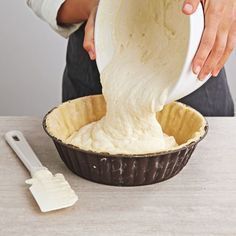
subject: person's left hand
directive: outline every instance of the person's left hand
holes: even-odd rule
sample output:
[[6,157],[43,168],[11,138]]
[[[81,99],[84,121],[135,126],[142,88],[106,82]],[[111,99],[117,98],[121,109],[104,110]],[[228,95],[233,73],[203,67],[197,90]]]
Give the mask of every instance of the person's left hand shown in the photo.
[[188,15],[193,14],[196,10],[201,1],[204,7],[205,21],[205,27],[199,48],[197,52],[193,61],[193,72],[198,75],[199,80],[203,80],[210,74],[214,76],[217,76],[229,57],[236,45],[236,0],[185,0],[183,7],[183,12]]

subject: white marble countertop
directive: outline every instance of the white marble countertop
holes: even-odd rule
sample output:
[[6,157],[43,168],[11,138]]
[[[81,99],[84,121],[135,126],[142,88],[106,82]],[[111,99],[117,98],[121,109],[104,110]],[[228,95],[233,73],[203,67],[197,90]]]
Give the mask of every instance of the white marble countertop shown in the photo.
[[[92,235],[144,235],[198,235],[202,236],[219,235],[236,235],[236,118],[209,118],[210,130],[205,140],[199,144],[197,148],[186,167],[175,177],[165,182],[149,186],[139,187],[115,187],[102,185],[90,182],[75,175],[68,170],[60,159],[53,144],[42,129],[40,119],[29,117],[0,117],[0,236],[15,235],[19,236],[58,235],[77,235],[81,236]],[[8,146],[3,138],[4,132],[17,128],[22,131],[38,156],[42,163],[54,173],[62,172],[80,197],[76,205],[71,208],[48,213],[41,213],[37,205],[24,182],[29,176],[28,172]]]

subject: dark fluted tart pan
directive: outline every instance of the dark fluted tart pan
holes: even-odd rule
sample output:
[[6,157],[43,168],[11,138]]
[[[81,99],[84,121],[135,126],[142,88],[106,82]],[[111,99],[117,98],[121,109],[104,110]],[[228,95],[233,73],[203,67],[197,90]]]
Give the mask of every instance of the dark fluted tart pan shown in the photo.
[[166,134],[174,136],[179,146],[172,150],[156,153],[141,155],[111,155],[107,153],[98,153],[90,151],[86,151],[65,142],[65,140],[75,131],[87,124],[100,119],[104,116],[106,109],[105,101],[101,95],[96,95],[77,99],[67,102],[52,110],[44,117],[43,124],[44,129],[48,135],[52,138],[60,156],[68,168],[76,174],[86,179],[99,183],[118,186],[135,186],[152,184],[166,180],[174,176],[180,172],[187,163],[197,145],[205,136],[208,129],[208,125],[205,119],[200,113],[189,107],[178,102],[172,103],[164,107],[163,111],[157,114],[157,118]]

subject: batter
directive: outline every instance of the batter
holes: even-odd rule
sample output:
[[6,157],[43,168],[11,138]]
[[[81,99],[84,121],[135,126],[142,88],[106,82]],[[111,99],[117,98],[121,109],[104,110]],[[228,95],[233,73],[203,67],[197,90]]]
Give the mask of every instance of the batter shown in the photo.
[[90,150],[98,152],[106,152],[112,154],[143,154],[156,152],[169,149],[177,145],[174,138],[163,134],[162,129],[156,118],[156,112],[161,111],[165,103],[168,96],[168,92],[173,84],[179,77],[186,55],[188,43],[187,37],[189,28],[187,18],[181,11],[182,1],[178,0],[131,0],[127,1],[123,0],[121,4],[119,13],[117,17],[114,33],[114,37],[116,42],[116,51],[111,62],[101,74],[101,81],[103,88],[103,94],[105,98],[107,106],[107,113],[101,120],[92,123],[82,128],[67,139],[67,142],[86,150]]

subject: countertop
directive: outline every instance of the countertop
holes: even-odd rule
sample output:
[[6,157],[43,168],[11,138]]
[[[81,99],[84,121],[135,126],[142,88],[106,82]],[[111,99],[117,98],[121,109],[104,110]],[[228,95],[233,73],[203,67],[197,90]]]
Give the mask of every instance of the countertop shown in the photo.
[[[202,236],[219,235],[236,235],[236,118],[208,118],[210,129],[206,138],[198,146],[186,167],[175,177],[165,182],[153,185],[141,187],[115,187],[102,185],[90,182],[77,176],[68,170],[61,160],[52,142],[44,132],[41,125],[41,119],[29,117],[0,117],[0,236],[15,235],[19,236],[58,235],[77,235],[81,236],[92,235],[144,235],[198,235]],[[29,174],[23,165],[3,139],[3,133],[13,129],[18,129],[22,131],[43,164],[54,173],[62,172],[79,197],[77,204],[70,208],[48,213],[41,213],[25,182]]]

